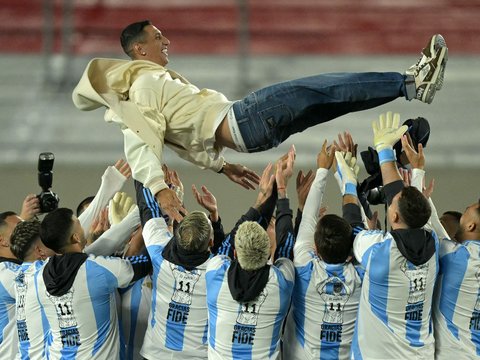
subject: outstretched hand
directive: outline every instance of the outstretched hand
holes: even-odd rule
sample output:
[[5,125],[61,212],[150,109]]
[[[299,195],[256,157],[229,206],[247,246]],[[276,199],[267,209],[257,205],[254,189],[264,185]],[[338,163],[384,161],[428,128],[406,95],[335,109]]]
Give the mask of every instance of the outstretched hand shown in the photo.
[[206,186],[201,186],[202,194],[199,192],[194,184],[192,184],[192,190],[195,198],[198,204],[204,208],[210,213],[214,213],[217,212],[217,201],[214,195],[208,190]]
[[423,150],[423,146],[420,142],[418,145],[418,152],[411,146],[406,136],[404,135],[401,139],[402,144],[402,148],[410,163],[413,168],[421,169],[423,170],[425,166],[425,158]]
[[165,188],[156,193],[155,197],[162,211],[166,213],[170,218],[176,220],[174,221],[180,222],[187,213],[186,209],[183,207],[174,190],[169,189]]
[[225,163],[223,170],[223,173],[232,181],[238,184],[246,189],[250,189],[254,190],[260,181],[260,177],[253,171],[246,167],[241,164],[235,164]]
[[404,125],[399,127],[400,118],[400,114],[396,113],[392,115],[392,112],[388,112],[385,114],[381,114],[379,117],[379,122],[375,121],[372,123],[372,127],[374,135],[374,145],[378,153],[379,152],[384,149],[389,148],[393,148],[393,146],[402,136],[408,129],[408,126]]
[[129,179],[131,175],[131,169],[129,165],[125,160],[121,159],[118,159],[114,166],[126,179]]

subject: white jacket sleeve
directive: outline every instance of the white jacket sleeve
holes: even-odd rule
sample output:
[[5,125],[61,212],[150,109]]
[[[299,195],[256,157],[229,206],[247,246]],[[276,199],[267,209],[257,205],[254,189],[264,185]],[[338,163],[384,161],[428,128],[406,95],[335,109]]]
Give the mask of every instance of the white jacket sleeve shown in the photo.
[[328,173],[328,169],[320,168],[316,171],[316,175],[309,192],[306,200],[298,233],[294,248],[294,262],[295,266],[301,266],[307,263],[311,258],[310,252],[315,251],[314,235],[319,217],[319,211],[321,206],[326,184],[326,180]]
[[123,174],[122,174],[113,166],[108,166],[103,175],[102,175],[100,187],[93,200],[84,212],[79,217],[80,224],[84,230],[86,238],[88,237],[91,224],[101,211],[102,209],[106,207],[108,203],[118,191],[120,191],[127,179]]
[[134,132],[127,128],[122,129],[124,136],[124,149],[126,158],[132,171],[132,177],[143,184],[147,188],[155,195],[159,191],[169,187],[164,180],[164,174],[162,168],[162,163],[148,145],[143,142]]
[[[433,230],[437,235],[439,239],[451,239],[441,223],[439,218],[438,213],[431,198],[428,198],[431,209],[431,215],[428,222],[424,227],[429,230]],[[425,171],[420,169],[412,169],[412,176],[411,185],[418,189],[419,191],[423,191],[423,187],[425,174]]]
[[92,254],[98,256],[110,256],[118,251],[122,251],[134,230],[140,225],[140,217],[138,207],[136,207],[135,210],[131,211],[120,223],[113,225],[106,231],[94,242],[85,248],[84,251],[87,254]]

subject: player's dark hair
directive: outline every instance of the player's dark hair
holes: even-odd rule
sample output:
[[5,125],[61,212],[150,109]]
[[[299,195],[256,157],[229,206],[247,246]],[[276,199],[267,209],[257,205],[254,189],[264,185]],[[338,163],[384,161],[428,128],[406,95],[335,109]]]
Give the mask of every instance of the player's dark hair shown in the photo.
[[139,42],[143,42],[144,40],[145,33],[143,29],[147,26],[152,24],[150,20],[145,20],[133,23],[124,28],[120,36],[120,42],[124,52],[131,58],[133,58],[133,47],[134,43]]
[[57,253],[62,253],[62,249],[68,245],[74,223],[72,218],[73,214],[73,210],[66,208],[59,208],[46,215],[41,224],[40,234],[41,240],[45,246]]
[[336,264],[345,262],[350,254],[353,244],[352,228],[346,220],[334,214],[326,214],[319,221],[314,236],[314,240],[317,251],[322,260],[331,264]]
[[400,215],[405,224],[410,228],[422,228],[428,221],[431,215],[431,208],[427,198],[416,187],[409,186],[402,189],[398,203],[398,207]]

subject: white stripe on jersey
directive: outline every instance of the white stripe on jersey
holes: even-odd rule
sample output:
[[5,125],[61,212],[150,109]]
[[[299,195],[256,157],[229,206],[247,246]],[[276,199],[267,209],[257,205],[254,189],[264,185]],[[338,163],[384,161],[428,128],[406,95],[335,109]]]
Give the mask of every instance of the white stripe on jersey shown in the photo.
[[163,218],[153,218],[146,223],[143,229],[144,240],[153,265],[153,274],[152,279],[153,291],[149,320],[141,355],[148,359],[187,359],[191,360],[207,358],[207,321],[205,273],[208,260],[194,270],[189,271],[164,259],[162,253],[165,246],[171,238]]
[[15,285],[16,295],[16,310],[20,357],[23,359],[49,359],[49,347],[52,341],[50,326],[43,307],[39,302],[39,297],[37,285],[38,283],[38,277],[42,275],[37,271],[42,268],[44,262],[39,260],[32,263],[23,263],[21,266],[21,274],[17,277]]
[[480,357],[480,241],[466,241],[461,244],[445,239],[440,241],[440,269],[435,296],[433,313],[434,317],[435,345],[436,349],[435,354],[435,359],[471,359]]
[[[354,254],[365,270],[360,303],[352,347],[352,353],[355,359],[402,359],[419,358],[432,359],[434,354],[434,342],[431,317],[431,310],[434,286],[438,271],[438,251],[425,263],[416,267],[401,254],[391,234],[373,230],[359,232],[354,241]],[[435,245],[438,250],[438,239],[433,232]]]
[[276,261],[274,266],[271,266],[268,282],[258,297],[249,303],[239,303],[233,299],[229,290],[227,273],[231,262],[229,258],[220,255],[211,259],[207,267],[207,303],[209,315],[208,342],[208,359],[240,359],[244,360],[257,359],[277,359],[280,351],[280,337],[283,322],[288,310],[294,283],[294,265],[289,259],[283,258]]
[[152,284],[151,277],[148,276],[137,281],[126,289],[120,289],[121,303],[121,322],[125,347],[125,360],[144,360],[140,354],[140,350],[142,346],[148,324],[148,319],[151,307],[152,291]]
[[51,326],[53,342],[50,348],[50,356],[54,359],[65,357],[71,359],[117,359],[122,356],[119,335],[119,324],[115,296],[116,288],[128,286],[133,276],[133,270],[129,261],[118,258],[108,257],[96,257],[91,254],[80,267],[70,290],[62,296],[53,296],[47,292],[42,274],[45,265],[36,271],[37,281],[36,285],[40,303],[45,309],[46,316]]
[[320,359],[350,359],[350,350],[357,314],[361,290],[361,278],[352,263],[338,264],[328,264],[322,261],[312,252],[310,262],[303,266],[295,266],[296,276],[291,309],[288,317],[283,346],[285,359],[299,360]]
[[0,262],[0,359],[5,359],[12,358],[18,351],[18,341],[16,325],[15,308],[15,288],[14,290],[15,279],[19,272],[20,266],[15,263],[7,261]]

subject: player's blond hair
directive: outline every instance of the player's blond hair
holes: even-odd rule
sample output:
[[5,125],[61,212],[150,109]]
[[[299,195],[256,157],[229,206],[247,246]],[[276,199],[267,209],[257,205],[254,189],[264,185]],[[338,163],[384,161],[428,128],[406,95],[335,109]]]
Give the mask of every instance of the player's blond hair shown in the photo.
[[184,217],[184,218],[180,223],[176,231],[177,244],[184,249],[191,252],[202,252],[208,250],[209,242],[211,235],[211,227],[207,217],[202,211],[193,211]]
[[267,233],[257,222],[247,221],[240,225],[235,236],[235,246],[237,258],[240,265],[244,270],[256,270],[264,266],[267,262],[270,255],[270,241]]

